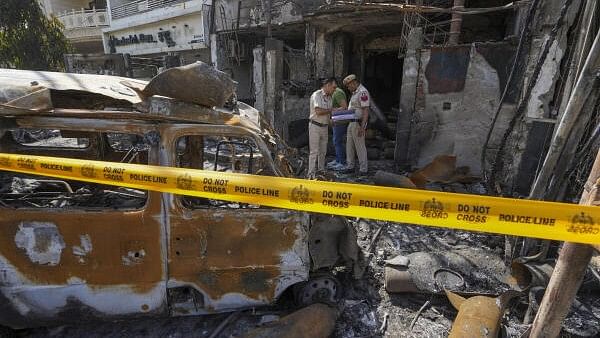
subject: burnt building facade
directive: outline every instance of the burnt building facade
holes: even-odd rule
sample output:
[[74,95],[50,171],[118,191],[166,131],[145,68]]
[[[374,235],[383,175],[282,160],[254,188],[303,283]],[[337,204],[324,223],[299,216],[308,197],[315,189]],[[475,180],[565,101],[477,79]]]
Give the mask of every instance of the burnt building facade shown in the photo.
[[[256,105],[289,142],[302,144],[302,134],[308,114],[308,98],[319,78],[333,76],[340,80],[347,74],[354,73],[370,91],[376,104],[372,119],[377,130],[368,134],[370,146],[379,148],[379,157],[395,158],[399,168],[419,167],[441,153],[457,155],[459,165],[469,166],[474,173],[481,173],[480,156],[494,113],[507,80],[527,6],[503,1],[427,1],[409,4],[387,4],[307,1],[295,2],[255,2],[221,0],[214,3],[212,54],[218,68],[229,72],[238,83],[238,99]],[[519,93],[513,93],[503,106],[504,112],[513,109]],[[496,134],[502,130],[506,119],[499,119]]]

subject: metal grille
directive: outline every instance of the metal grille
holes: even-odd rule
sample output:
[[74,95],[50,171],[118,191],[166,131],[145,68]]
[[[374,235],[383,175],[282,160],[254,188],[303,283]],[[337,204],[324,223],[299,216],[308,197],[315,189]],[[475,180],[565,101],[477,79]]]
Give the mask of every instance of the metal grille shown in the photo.
[[109,24],[106,9],[94,9],[88,10],[83,9],[77,10],[66,11],[58,15],[58,19],[62,22],[66,29],[70,29],[90,27],[95,27],[108,26]]
[[111,13],[113,19],[117,19],[153,10],[159,8],[167,7],[174,4],[183,3],[190,0],[139,0],[141,1],[136,1],[112,8]]

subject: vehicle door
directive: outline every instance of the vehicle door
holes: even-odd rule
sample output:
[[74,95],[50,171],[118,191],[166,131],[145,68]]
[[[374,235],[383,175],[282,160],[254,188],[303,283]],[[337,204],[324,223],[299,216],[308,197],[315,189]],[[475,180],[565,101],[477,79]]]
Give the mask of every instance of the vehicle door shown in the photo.
[[[5,171],[1,173],[0,206],[0,324],[14,327],[71,321],[93,318],[118,318],[129,315],[148,315],[166,313],[165,237],[162,222],[160,193],[32,175],[26,175]],[[0,140],[0,152],[158,165],[158,138],[154,125],[133,121],[110,121],[91,119],[40,118],[17,119],[20,127],[5,133]],[[79,174],[85,176],[99,178],[109,175],[113,178],[128,174],[107,166],[101,171],[84,167]],[[50,169],[69,173],[76,169],[56,163]],[[27,167],[29,161],[24,158],[15,165]]]
[[[271,303],[290,286],[307,279],[310,265],[307,247],[308,214],[274,208],[202,198],[165,194],[169,212],[168,268],[169,274],[169,296],[172,314],[186,314],[208,312],[249,307]],[[190,124],[167,127],[162,131],[164,145],[171,153],[165,165],[205,170],[215,172],[209,178],[213,182],[191,187],[195,189],[217,191],[227,187],[227,182],[220,182],[219,172],[232,172],[274,176],[276,171],[267,147],[260,137],[247,129],[235,126],[195,125]],[[268,194],[268,187],[257,187],[253,190],[257,195]]]

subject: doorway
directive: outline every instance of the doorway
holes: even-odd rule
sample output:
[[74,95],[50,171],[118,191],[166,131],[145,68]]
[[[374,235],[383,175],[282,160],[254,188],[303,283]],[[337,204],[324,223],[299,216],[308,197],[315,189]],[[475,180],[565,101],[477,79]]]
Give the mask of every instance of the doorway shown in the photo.
[[399,105],[400,90],[402,78],[402,74],[403,60],[398,58],[398,51],[387,51],[385,52],[370,52],[365,61],[365,72],[363,82],[369,91],[374,100],[382,111],[387,116],[392,112],[392,108],[397,108]]

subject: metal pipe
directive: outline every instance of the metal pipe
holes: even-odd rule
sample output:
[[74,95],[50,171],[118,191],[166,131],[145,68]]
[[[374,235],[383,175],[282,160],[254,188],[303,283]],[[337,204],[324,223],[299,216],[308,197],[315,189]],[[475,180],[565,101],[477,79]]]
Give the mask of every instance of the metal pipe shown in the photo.
[[[586,5],[584,13],[583,24],[580,30],[580,34],[584,35],[580,45],[578,44],[579,51],[583,51],[590,47],[592,40],[594,31],[593,28],[596,24],[597,19],[595,14],[598,6],[596,0],[589,0]],[[578,76],[580,73],[585,61],[585,54],[581,53],[577,63],[576,69],[577,71],[576,75]]]
[[506,307],[512,299],[520,294],[519,292],[512,290],[507,291],[498,297],[494,298],[483,296],[476,296],[467,299],[448,290],[444,290],[450,302],[458,311],[458,313],[455,319],[448,337],[451,338],[474,337],[497,337],[500,329],[500,323]]
[[585,61],[585,56],[588,49],[589,49],[592,37],[594,24],[594,14],[596,10],[596,0],[588,0],[586,3],[584,8],[581,22],[579,26],[579,36],[575,47],[573,56],[570,62],[568,76],[565,82],[563,98],[559,111],[561,113],[565,111],[571,92],[573,88],[573,84],[577,79]]

